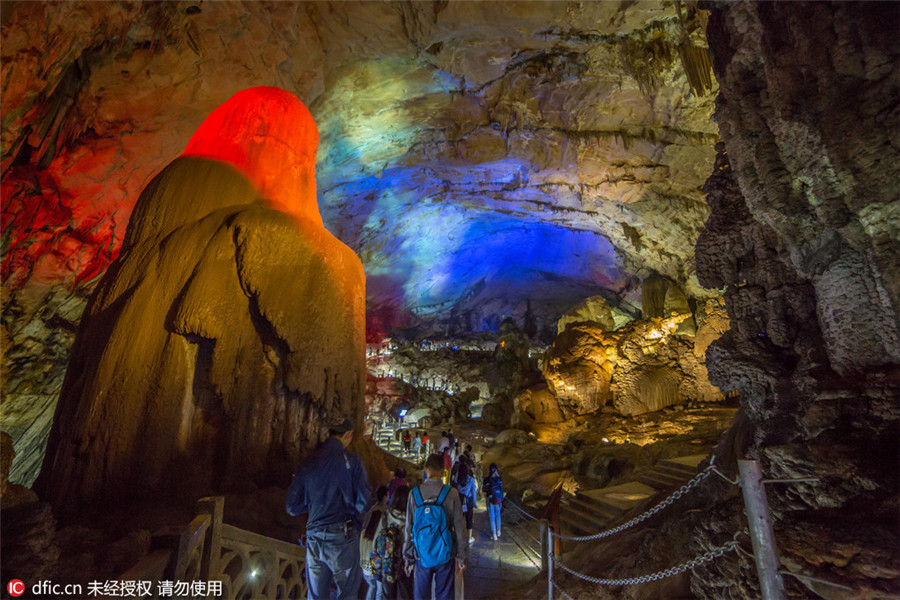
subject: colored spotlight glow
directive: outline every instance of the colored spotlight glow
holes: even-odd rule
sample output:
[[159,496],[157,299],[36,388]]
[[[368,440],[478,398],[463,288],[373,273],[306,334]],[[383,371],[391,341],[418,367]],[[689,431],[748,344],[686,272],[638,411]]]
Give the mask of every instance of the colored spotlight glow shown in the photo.
[[290,92],[274,87],[256,87],[239,92],[217,108],[207,117],[189,141],[183,156],[194,156],[218,160],[234,166],[253,182],[265,200],[277,209],[321,224],[316,195],[315,160],[319,137],[316,125],[306,106]]

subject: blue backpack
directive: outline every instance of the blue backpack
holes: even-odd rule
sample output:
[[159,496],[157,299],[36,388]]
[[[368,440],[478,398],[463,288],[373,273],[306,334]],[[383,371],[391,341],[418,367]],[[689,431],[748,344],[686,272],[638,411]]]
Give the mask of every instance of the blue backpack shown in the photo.
[[423,567],[430,568],[444,564],[452,558],[452,538],[446,511],[441,506],[452,487],[448,485],[443,485],[440,494],[433,500],[424,503],[419,487],[413,488],[412,493],[416,506],[411,537]]

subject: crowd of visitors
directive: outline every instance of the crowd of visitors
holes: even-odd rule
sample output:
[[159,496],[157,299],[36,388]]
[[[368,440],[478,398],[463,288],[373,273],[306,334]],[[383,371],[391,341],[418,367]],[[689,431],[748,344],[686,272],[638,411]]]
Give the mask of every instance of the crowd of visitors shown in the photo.
[[[286,496],[286,511],[293,516],[308,514],[306,530],[300,541],[305,547],[309,599],[330,599],[334,586],[339,600],[364,597],[368,600],[415,599],[453,600],[461,591],[462,577],[473,538],[473,516],[477,503],[477,466],[470,444],[461,452],[452,431],[443,432],[434,452],[424,459],[424,483],[410,488],[405,469],[397,468],[390,482],[377,488],[373,499],[361,458],[347,450],[353,436],[353,425],[348,419],[330,428],[328,438],[298,468]],[[499,513],[503,497],[502,481],[496,466],[492,464],[489,476],[484,478],[481,489],[487,501],[491,517],[492,540],[500,537]],[[409,450],[423,453],[429,438],[424,431],[415,435],[416,447]],[[403,439],[405,451],[407,442],[413,437],[408,433]]]

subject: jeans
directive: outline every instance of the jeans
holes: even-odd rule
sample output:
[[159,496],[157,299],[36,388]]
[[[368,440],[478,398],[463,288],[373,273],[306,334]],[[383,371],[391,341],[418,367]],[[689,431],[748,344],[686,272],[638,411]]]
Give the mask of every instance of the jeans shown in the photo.
[[358,532],[352,527],[345,533],[343,525],[335,525],[307,532],[306,568],[309,600],[329,600],[332,579],[337,586],[338,600],[356,599],[362,579],[362,571],[360,563]]
[[374,574],[369,574],[363,571],[363,577],[368,585],[368,589],[366,597],[366,600],[383,600],[384,596],[383,589],[381,582],[376,581]]
[[499,536],[501,529],[501,505],[489,503],[488,505],[491,528],[494,535]]
[[465,509],[464,513],[466,524],[467,529],[471,531],[473,528],[473,523],[475,503],[473,497],[467,496],[462,496],[461,499],[464,510]]
[[455,600],[455,575],[456,559],[450,559],[446,563],[430,568],[423,567],[420,561],[416,560],[414,572],[414,600],[432,600],[432,580],[434,584],[434,600]]

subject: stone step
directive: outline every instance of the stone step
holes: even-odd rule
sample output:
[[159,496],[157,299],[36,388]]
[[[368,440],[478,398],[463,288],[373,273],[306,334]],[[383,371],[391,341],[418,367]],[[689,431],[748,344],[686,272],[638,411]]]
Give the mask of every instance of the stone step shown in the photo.
[[653,467],[653,470],[660,473],[676,477],[680,477],[686,480],[693,478],[696,474],[696,470],[683,465],[659,463]]
[[622,512],[626,512],[657,493],[656,488],[636,481],[600,489],[580,491],[577,496],[591,502],[602,502],[618,509]]
[[658,490],[662,490],[680,487],[688,480],[679,476],[672,476],[651,470],[636,477],[637,481],[645,484]]
[[663,463],[673,463],[679,465],[691,467],[695,473],[700,463],[709,456],[706,454],[698,454],[696,455],[692,455],[672,458],[661,461]]
[[561,510],[560,513],[560,524],[563,534],[579,536],[590,535],[599,532],[599,530],[593,531],[589,530],[583,521],[569,513]]
[[624,510],[619,506],[601,499],[590,498],[578,496],[567,498],[567,504],[573,508],[573,509],[591,513],[605,522],[617,518],[623,514]]
[[606,528],[607,523],[612,520],[605,515],[598,514],[592,510],[586,510],[580,506],[569,504],[560,504],[560,516],[566,515],[568,521],[580,524],[580,527],[596,532]]

